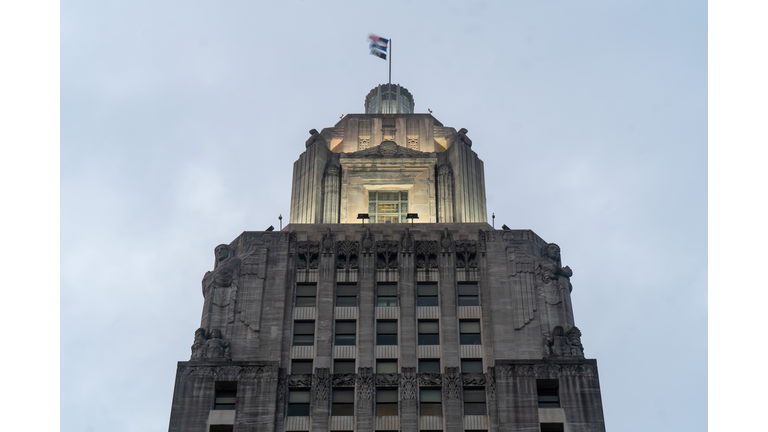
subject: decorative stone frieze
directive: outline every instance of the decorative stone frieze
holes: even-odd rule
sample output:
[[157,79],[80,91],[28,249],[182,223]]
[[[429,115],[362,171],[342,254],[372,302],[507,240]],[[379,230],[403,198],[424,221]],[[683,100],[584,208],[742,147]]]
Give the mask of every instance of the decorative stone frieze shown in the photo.
[[317,401],[323,401],[328,400],[329,394],[329,383],[330,379],[329,374],[329,368],[315,368],[315,373],[312,377],[312,391],[313,399]]
[[443,377],[443,390],[448,400],[458,400],[461,398],[462,388],[462,375],[460,372],[458,367],[446,367]]
[[384,374],[377,373],[375,381],[377,387],[398,387],[400,378],[398,373],[382,373]]
[[352,374],[347,373],[345,374],[332,374],[332,387],[354,387],[357,380],[357,374]]
[[416,371],[414,367],[403,367],[402,370],[400,385],[401,391],[401,396],[400,396],[402,400],[412,400],[416,399],[417,377]]

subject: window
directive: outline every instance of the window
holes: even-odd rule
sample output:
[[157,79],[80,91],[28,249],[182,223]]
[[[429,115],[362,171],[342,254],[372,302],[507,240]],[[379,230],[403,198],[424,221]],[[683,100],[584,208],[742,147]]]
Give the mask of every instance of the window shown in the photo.
[[310,416],[310,391],[302,389],[289,389],[288,402],[287,416]]
[[419,283],[417,287],[417,306],[438,306],[438,288],[437,284],[433,283]]
[[356,321],[336,321],[335,336],[335,345],[356,345]]
[[357,285],[353,284],[337,284],[336,299],[336,307],[357,307]]
[[482,364],[482,359],[461,359],[461,373],[483,373]]
[[396,388],[390,389],[386,389],[376,388],[376,415],[379,416],[398,415],[398,392]]
[[437,320],[419,320],[418,323],[418,345],[440,345],[439,334],[439,326]]
[[221,381],[215,383],[215,397],[214,410],[235,410],[236,404],[236,399],[237,383],[233,381]]
[[378,345],[397,345],[398,340],[397,335],[397,321],[386,321],[381,320],[377,321],[376,332],[377,330],[376,343]]
[[407,222],[405,218],[408,212],[408,192],[404,191],[369,191],[369,206],[368,210],[372,223],[403,223]]
[[314,345],[314,321],[295,321],[294,324],[294,329],[293,346],[310,346]]
[[313,374],[313,360],[292,360],[291,369],[291,374]]
[[332,394],[332,403],[331,416],[354,416],[354,388],[340,388],[338,389],[333,389]]
[[348,373],[355,374],[355,360],[334,360],[334,367],[333,372],[337,374],[344,373]]
[[440,373],[440,359],[419,359],[418,364],[418,373]]
[[540,428],[541,432],[564,432],[564,424],[562,423],[542,423],[540,424],[541,430]]
[[397,373],[398,360],[394,359],[389,360],[376,360],[376,373]]
[[442,415],[441,402],[441,389],[420,388],[420,415]]
[[480,325],[479,320],[460,320],[460,345],[477,345],[481,344]]
[[559,408],[560,404],[558,387],[560,382],[556,379],[539,379],[537,382],[538,408]]
[[477,282],[458,282],[458,306],[479,306],[478,287]]
[[464,415],[486,415],[487,413],[486,407],[485,390],[484,388],[464,388]]
[[397,307],[397,284],[377,284],[377,307]]
[[233,432],[233,425],[211,425],[209,429],[209,432]]
[[316,307],[316,284],[312,283],[313,284],[297,284],[296,291],[296,300],[295,307]]

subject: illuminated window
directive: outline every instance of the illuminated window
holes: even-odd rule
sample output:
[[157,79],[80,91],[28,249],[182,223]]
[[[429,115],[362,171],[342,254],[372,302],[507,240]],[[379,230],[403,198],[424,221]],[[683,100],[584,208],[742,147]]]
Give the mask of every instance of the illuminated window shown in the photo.
[[369,213],[372,223],[406,223],[406,216],[408,212],[408,192],[404,191],[369,191]]

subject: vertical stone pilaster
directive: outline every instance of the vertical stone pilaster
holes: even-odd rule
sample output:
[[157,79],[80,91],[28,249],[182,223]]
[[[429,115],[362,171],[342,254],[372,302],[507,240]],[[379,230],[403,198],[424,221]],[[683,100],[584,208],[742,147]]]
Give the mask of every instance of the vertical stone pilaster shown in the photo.
[[336,268],[335,241],[329,228],[323,236],[320,247],[319,267],[316,300],[316,332],[315,367],[330,368],[332,361],[334,326],[334,299]]
[[442,361],[443,367],[456,367],[460,365],[459,358],[459,340],[457,310],[456,279],[455,268],[456,268],[454,247],[451,243],[448,248],[443,247],[439,257],[439,287],[440,295],[440,327],[442,351]]
[[339,223],[340,189],[340,167],[333,165],[329,165],[326,169],[324,179],[324,196],[323,200],[324,204],[323,213],[323,223]]
[[373,398],[374,390],[374,376],[371,367],[358,367],[357,387],[356,408],[356,432],[373,432],[374,428],[373,419]]
[[453,174],[449,165],[444,164],[437,167],[438,177],[437,181],[438,185],[438,191],[437,195],[438,203],[438,223],[450,223],[454,222]]
[[312,418],[311,427],[312,432],[327,432],[329,428],[330,402],[330,379],[329,368],[315,368],[315,374],[313,375],[311,395],[311,414]]
[[446,428],[446,432],[463,432],[463,416],[462,395],[463,389],[462,382],[462,378],[459,367],[444,367],[444,372],[442,380],[443,406],[443,412]]
[[418,397],[418,380],[415,367],[401,367],[400,389],[400,411],[401,431],[419,431]]
[[416,361],[417,331],[416,315],[415,260],[415,242],[408,228],[406,232],[401,235],[401,243],[399,265],[400,272],[399,279],[399,302],[400,312],[399,317],[400,323],[400,359],[402,367],[415,367],[417,363]]

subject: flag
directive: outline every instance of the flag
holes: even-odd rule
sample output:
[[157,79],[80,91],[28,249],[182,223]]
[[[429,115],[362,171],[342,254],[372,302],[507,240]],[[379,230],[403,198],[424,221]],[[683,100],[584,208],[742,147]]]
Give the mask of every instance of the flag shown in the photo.
[[369,45],[370,50],[370,54],[386,60],[387,53],[386,55],[389,39],[386,39],[373,34],[369,34],[369,38],[371,41]]

